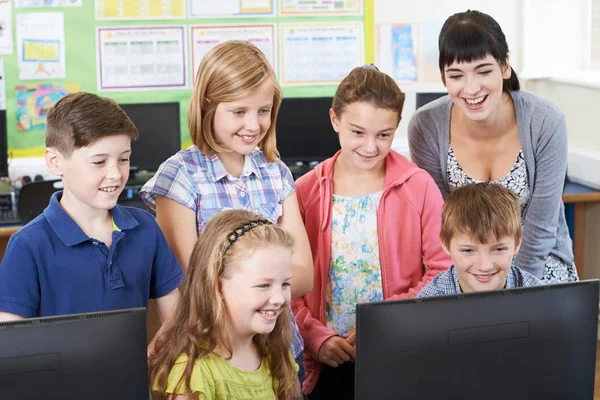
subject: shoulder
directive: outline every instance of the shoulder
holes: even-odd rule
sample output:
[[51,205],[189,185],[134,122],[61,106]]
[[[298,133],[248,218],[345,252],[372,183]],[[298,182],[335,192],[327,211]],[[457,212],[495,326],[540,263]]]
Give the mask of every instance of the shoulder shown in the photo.
[[531,119],[534,124],[537,121],[543,121],[547,124],[557,123],[565,118],[564,113],[559,109],[557,105],[550,100],[538,94],[522,90],[510,92],[514,102],[518,116],[525,119]]
[[[214,394],[214,383],[211,378],[212,374],[211,367],[210,356],[205,356],[199,358],[194,361],[190,383],[192,392],[196,393],[197,392],[209,395],[210,394]],[[185,394],[185,382],[179,380],[184,376],[188,361],[187,355],[180,355],[176,360],[168,376],[167,385],[167,392],[170,393]]]
[[410,179],[411,181],[427,183],[433,181],[430,175],[416,164],[394,150],[390,150],[386,158],[386,181],[390,181],[394,182],[400,180],[406,180]]
[[439,192],[438,188],[430,174],[425,170],[420,167],[400,154],[392,150],[386,158],[386,188],[405,194],[411,201],[416,208],[420,209],[428,196],[432,190]]
[[541,280],[536,277],[528,272],[518,267],[513,265],[511,268],[511,272],[515,275],[515,287],[521,287],[538,286],[543,284]]
[[446,95],[435,100],[421,107],[415,111],[410,121],[410,125],[417,123],[424,129],[431,128],[447,121],[450,115],[449,113],[452,105],[452,101],[449,96]]
[[416,297],[425,297],[438,296],[452,294],[456,293],[454,281],[454,266],[452,266],[444,271],[438,274],[426,285],[420,290]]
[[284,176],[292,176],[290,171],[288,167],[284,162],[279,159],[275,161],[269,162],[266,158],[264,154],[260,149],[256,148],[255,150],[250,153],[250,156],[256,166],[266,173],[271,176],[275,175]]
[[122,206],[117,204],[114,208],[119,208],[122,212],[126,212],[132,216],[138,223],[141,228],[150,229],[155,230],[159,228],[154,215],[143,209],[135,207],[126,206]]
[[25,245],[32,249],[39,249],[50,245],[50,241],[48,239],[55,236],[55,233],[50,224],[50,223],[43,213],[37,217],[10,236],[9,246],[18,244],[21,245]]
[[331,179],[332,170],[335,159],[332,157],[315,166],[312,170],[303,175],[296,180],[296,184],[299,201],[303,201],[309,203],[318,202],[321,196],[321,192],[320,188],[322,179]]
[[169,158],[161,165],[160,170],[167,168],[185,170],[191,173],[206,169],[206,165],[210,162],[210,158],[203,153],[194,145],[181,150]]

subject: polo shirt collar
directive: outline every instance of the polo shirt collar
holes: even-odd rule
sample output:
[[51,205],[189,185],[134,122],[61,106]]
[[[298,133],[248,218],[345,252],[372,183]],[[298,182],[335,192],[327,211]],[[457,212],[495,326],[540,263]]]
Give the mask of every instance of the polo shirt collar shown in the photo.
[[[65,211],[60,204],[63,192],[59,190],[52,195],[48,206],[43,213],[50,226],[57,235],[66,246],[73,246],[91,240]],[[114,222],[121,230],[130,229],[139,225],[137,221],[127,210],[117,204],[111,211]]]
[[[260,150],[255,149],[252,153],[245,155],[245,159],[243,169],[241,177],[249,176],[254,173],[258,178],[262,179],[262,175],[260,170],[263,165],[268,162]],[[215,152],[213,152],[210,156],[206,156],[206,173],[208,178],[215,182],[216,182],[230,175]]]

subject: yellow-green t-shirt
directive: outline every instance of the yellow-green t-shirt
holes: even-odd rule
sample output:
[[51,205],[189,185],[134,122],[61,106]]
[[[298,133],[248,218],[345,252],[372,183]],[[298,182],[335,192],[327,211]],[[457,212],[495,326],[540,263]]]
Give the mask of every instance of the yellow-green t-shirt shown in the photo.
[[[233,366],[226,360],[214,353],[212,353],[195,360],[190,384],[193,393],[198,393],[200,400],[207,399],[223,400],[232,399],[276,400],[270,371],[270,360],[269,356],[264,356],[258,369],[254,371],[247,371],[239,369]],[[167,393],[174,394],[186,394],[184,381],[176,387],[186,368],[187,355],[180,355],[169,374],[167,382]],[[296,372],[298,367],[294,363],[294,368]]]

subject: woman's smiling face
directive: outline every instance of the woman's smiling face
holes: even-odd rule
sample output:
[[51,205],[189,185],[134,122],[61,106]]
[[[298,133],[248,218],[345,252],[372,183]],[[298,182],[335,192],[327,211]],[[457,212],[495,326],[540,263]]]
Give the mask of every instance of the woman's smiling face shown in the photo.
[[468,62],[454,62],[443,69],[445,85],[454,104],[468,119],[475,121],[486,121],[499,107],[503,92],[503,81],[511,76],[511,67],[507,61],[502,67],[494,57],[488,54],[484,58]]

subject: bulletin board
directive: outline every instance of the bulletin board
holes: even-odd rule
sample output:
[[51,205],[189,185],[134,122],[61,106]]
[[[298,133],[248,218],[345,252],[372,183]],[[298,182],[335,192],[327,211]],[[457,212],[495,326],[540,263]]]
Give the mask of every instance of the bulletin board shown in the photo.
[[[26,115],[34,107],[49,107],[48,99],[58,98],[71,91],[87,91],[114,99],[118,103],[145,103],[180,102],[181,136],[183,149],[191,144],[187,124],[187,114],[195,73],[191,47],[193,28],[208,26],[238,26],[275,25],[276,45],[285,35],[292,36],[304,27],[335,25],[349,25],[362,29],[362,62],[374,62],[373,0],[344,0],[348,4],[361,4],[361,14],[335,15],[324,13],[296,12],[290,9],[283,13],[284,0],[273,0],[272,15],[256,10],[237,17],[225,17],[221,14],[202,17],[198,11],[206,0],[182,0],[187,9],[174,8],[168,11],[176,17],[165,19],[160,17],[161,10],[143,9],[145,17],[134,14],[140,11],[123,8],[108,8],[116,3],[143,3],[123,0],[52,0],[12,0],[13,53],[0,55],[4,63],[4,79],[6,90],[8,149],[10,158],[43,156],[44,146],[44,132],[36,120]],[[185,64],[187,81],[184,85],[174,77],[167,88],[157,85],[136,89],[135,76],[129,77],[127,82],[100,75],[97,67],[100,46],[96,44],[102,37],[105,60],[109,58],[112,39],[118,35],[150,27],[148,35],[154,35],[157,41],[161,41],[160,34],[168,34],[177,39],[181,30],[185,38]],[[60,57],[59,50],[64,50],[64,71],[50,71],[59,78],[48,79],[42,74],[34,80],[20,78],[19,60],[27,49],[18,47],[21,38],[17,38],[17,24],[31,16],[18,16],[33,13],[57,13],[62,15],[64,30],[64,49],[51,50],[53,57]],[[292,76],[287,83],[281,81],[284,74],[280,69],[279,49],[275,49],[275,66],[285,97],[318,97],[333,96],[337,86],[335,81],[299,86]],[[17,3],[40,5],[53,3],[54,7],[18,8]],[[43,94],[48,104],[35,104],[35,97]],[[177,50],[175,46],[164,46],[166,52]],[[178,73],[177,66],[170,66],[174,73]],[[285,76],[290,77],[290,70]]]

